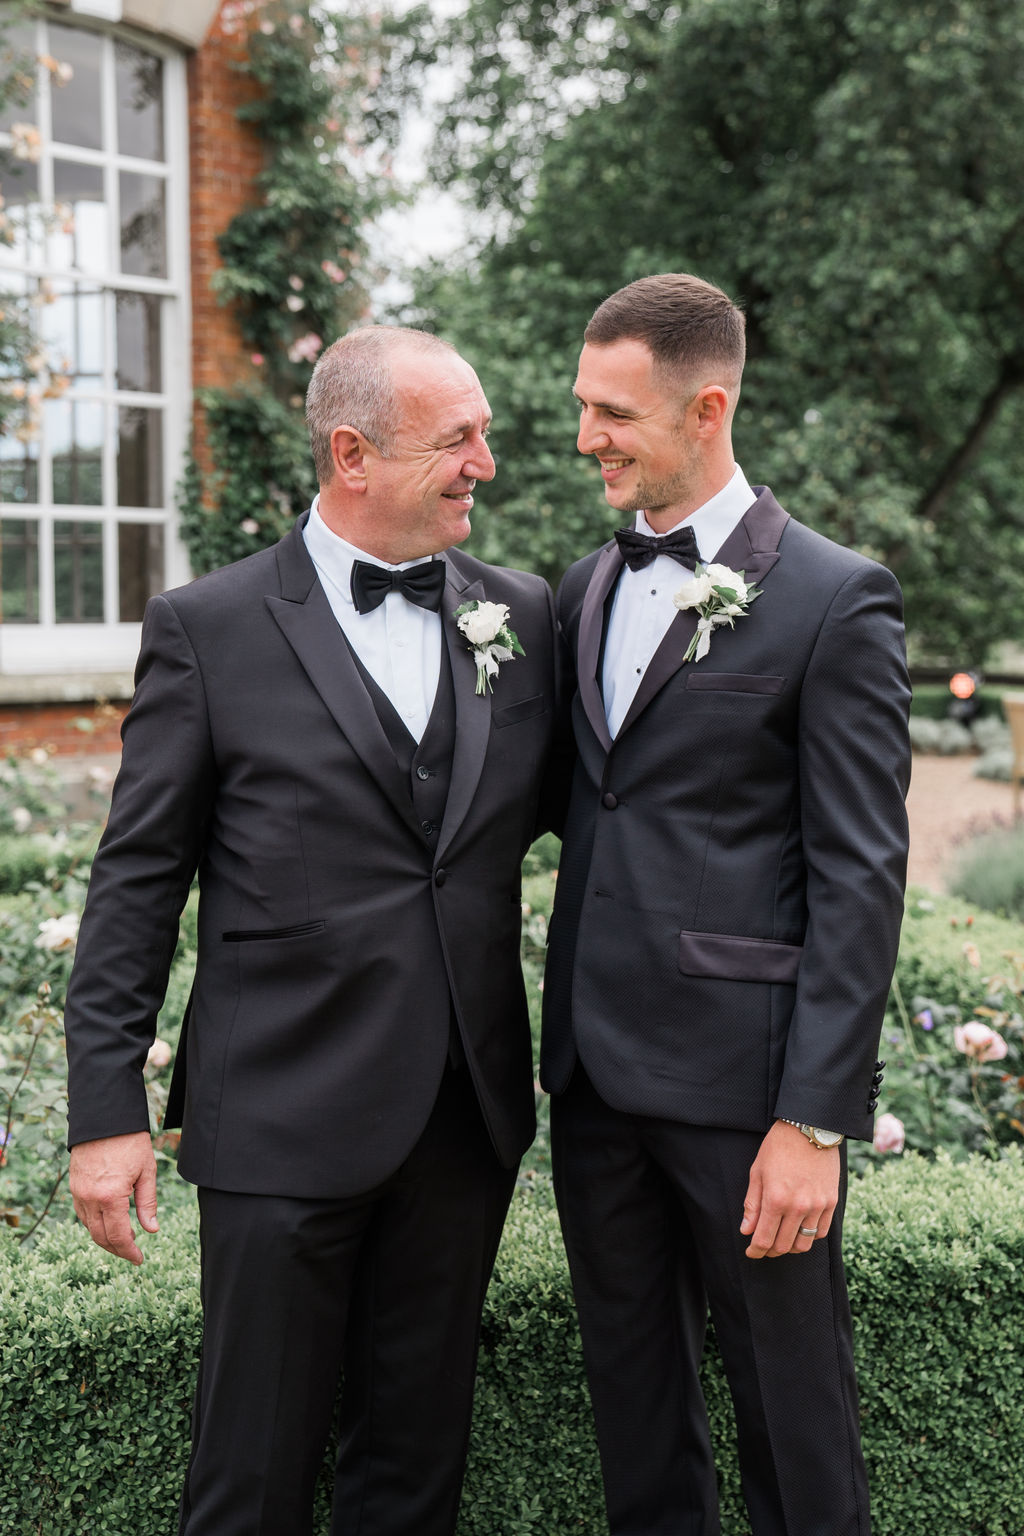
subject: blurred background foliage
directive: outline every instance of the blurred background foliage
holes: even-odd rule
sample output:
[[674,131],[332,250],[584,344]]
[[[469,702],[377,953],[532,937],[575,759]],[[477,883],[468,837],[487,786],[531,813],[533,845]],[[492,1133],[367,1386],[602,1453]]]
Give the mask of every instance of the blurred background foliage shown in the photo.
[[423,4],[393,23],[389,73],[379,88],[407,102],[427,71],[447,70],[456,88],[442,114],[430,167],[437,186],[460,189],[475,210],[478,233],[458,259],[429,263],[412,274],[413,298],[394,318],[435,328],[459,345],[478,369],[494,409],[498,480],[485,491],[472,546],[483,557],[541,569],[551,580],[616,525],[593,469],[573,454],[575,411],[570,392],[584,323],[605,294],[649,271],[692,270],[721,285],[747,309],[750,357],[735,432],[737,454],[752,482],[771,484],[794,516],[892,566],[903,584],[914,652],[938,662],[967,654],[980,663],[993,643],[1021,637],[1024,514],[1017,491],[1024,469],[1024,211],[1019,194],[1019,125],[1024,117],[1024,7],[1019,0],[629,0],[472,0],[453,18]]

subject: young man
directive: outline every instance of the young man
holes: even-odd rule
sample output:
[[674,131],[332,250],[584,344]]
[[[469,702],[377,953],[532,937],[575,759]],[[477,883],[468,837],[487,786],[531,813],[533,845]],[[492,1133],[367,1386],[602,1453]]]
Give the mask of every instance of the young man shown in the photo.
[[[633,525],[566,573],[557,608],[579,677],[572,709],[578,756],[550,935],[542,1080],[551,1094],[555,1180],[580,1317],[613,1536],[715,1536],[719,1529],[714,1469],[697,1373],[709,1305],[738,1415],[742,1480],[754,1536],[867,1536],[869,1519],[840,1245],[845,1136],[868,1137],[882,1072],[874,1057],[897,948],[905,870],[908,694],[899,587],[888,571],[793,522],[766,488],[752,489],[733,459],[731,429],[744,361],[744,317],[723,292],[690,275],[668,274],[633,283],[601,304],[587,328],[575,389],[581,413],[578,449],[599,459],[608,502]],[[735,597],[716,600],[698,563],[715,562],[737,574],[709,573]]]

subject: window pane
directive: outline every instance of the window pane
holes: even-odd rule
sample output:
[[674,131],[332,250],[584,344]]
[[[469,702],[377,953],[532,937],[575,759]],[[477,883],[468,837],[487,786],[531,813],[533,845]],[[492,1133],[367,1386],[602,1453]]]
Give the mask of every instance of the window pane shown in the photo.
[[15,432],[0,434],[0,501],[7,503],[36,503],[38,499],[38,440],[34,437],[22,443]]
[[97,387],[103,379],[103,298],[101,290],[80,285],[53,284],[54,300],[42,308],[42,333],[47,343],[50,356],[58,363],[68,362],[72,385]]
[[161,410],[136,407],[121,407],[118,412],[117,501],[119,506],[148,508],[163,506],[162,425]]
[[0,520],[0,623],[38,623],[38,523],[23,519]]
[[69,401],[50,402],[46,417],[46,430],[52,456],[53,502],[62,505],[100,505],[102,501],[102,474],[103,406],[97,403]]
[[0,73],[5,79],[17,73],[19,79],[11,84],[26,85],[26,91],[17,90],[17,100],[11,100],[0,106],[0,131],[8,131],[14,123],[36,123],[38,114],[36,84],[35,35],[33,26],[24,24],[10,29],[0,41]]
[[126,293],[116,295],[116,331],[117,389],[159,392],[162,388],[160,329],[160,300],[157,296]]
[[162,525],[121,523],[118,527],[119,577],[119,617],[121,622],[136,622],[142,620],[144,607],[149,597],[164,589],[164,542]]
[[102,147],[102,136],[100,102],[100,77],[101,39],[95,34],[50,24],[49,41],[51,53],[58,63],[70,65],[73,72],[69,80],[63,85],[54,84],[51,95],[53,138],[59,142],[97,149]]
[[108,211],[104,201],[103,174],[101,167],[82,165],[68,161],[54,160],[54,186],[55,204],[64,206],[69,216],[67,226],[58,226],[51,235],[50,248],[52,262],[59,267],[75,266],[85,271],[102,272],[109,267]]
[[54,521],[55,616],[58,623],[103,622],[103,570],[102,525],[94,522]]
[[121,171],[121,272],[130,272],[133,277],[167,277],[167,257],[164,230],[164,184],[162,176],[139,176],[133,171]]
[[4,168],[2,187],[5,204],[0,213],[0,265],[12,263],[39,265],[42,258],[43,221],[38,188],[38,167],[32,162],[13,162]]
[[163,65],[160,59],[120,41],[115,41],[118,123],[118,147],[121,154],[160,161],[164,160],[163,119]]

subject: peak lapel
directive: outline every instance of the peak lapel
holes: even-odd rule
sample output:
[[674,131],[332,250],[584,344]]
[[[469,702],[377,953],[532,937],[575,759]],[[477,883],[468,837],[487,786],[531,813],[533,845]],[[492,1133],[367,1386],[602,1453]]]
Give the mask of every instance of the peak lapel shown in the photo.
[[585,594],[580,617],[577,645],[577,673],[580,701],[595,735],[606,753],[611,750],[612,744],[598,675],[604,620],[605,602],[624,565],[622,556],[614,542],[602,550]]
[[[766,488],[757,486],[757,499],[744,515],[710,563],[722,564],[742,573],[747,584],[756,584],[768,574],[780,557],[778,546],[789,517]],[[620,728],[619,737],[629,728],[651,701],[683,664],[683,656],[697,629],[697,616],[694,610],[681,610],[673,620],[655,653]]]
[[370,698],[301,538],[301,524],[278,547],[278,562],[283,596],[266,595],[265,603],[342,733],[402,819],[421,837],[409,790]]
[[476,694],[477,668],[469,644],[456,626],[455,609],[465,602],[486,600],[483,581],[467,582],[453,561],[449,550],[446,555],[447,577],[440,610],[444,643],[448,647],[455,700],[455,743],[449,791],[437,847],[438,860],[446,852],[469,810],[480,780],[490,735],[492,696],[489,690],[481,696]]

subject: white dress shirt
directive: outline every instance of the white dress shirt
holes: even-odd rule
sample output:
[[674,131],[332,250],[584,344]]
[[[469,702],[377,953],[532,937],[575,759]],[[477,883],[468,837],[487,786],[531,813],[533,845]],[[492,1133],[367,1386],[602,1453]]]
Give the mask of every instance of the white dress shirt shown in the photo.
[[355,547],[329,529],[319,515],[316,496],[302,535],[335,617],[363,666],[391,701],[402,720],[417,742],[422,739],[434,701],[440,676],[441,615],[410,602],[399,592],[390,592],[371,613],[359,614],[351,596],[352,563],[359,559],[395,572],[421,562],[412,560],[393,566]]
[[[659,556],[644,569],[635,572],[624,566],[615,590],[606,639],[601,684],[610,734],[614,739],[630,707],[642,677],[675,616],[674,594],[694,579],[693,573],[669,556]],[[725,487],[670,532],[688,525],[693,529],[702,562],[710,563],[756,498],[739,466]],[[635,531],[648,535],[655,535],[642,511],[636,514]]]

